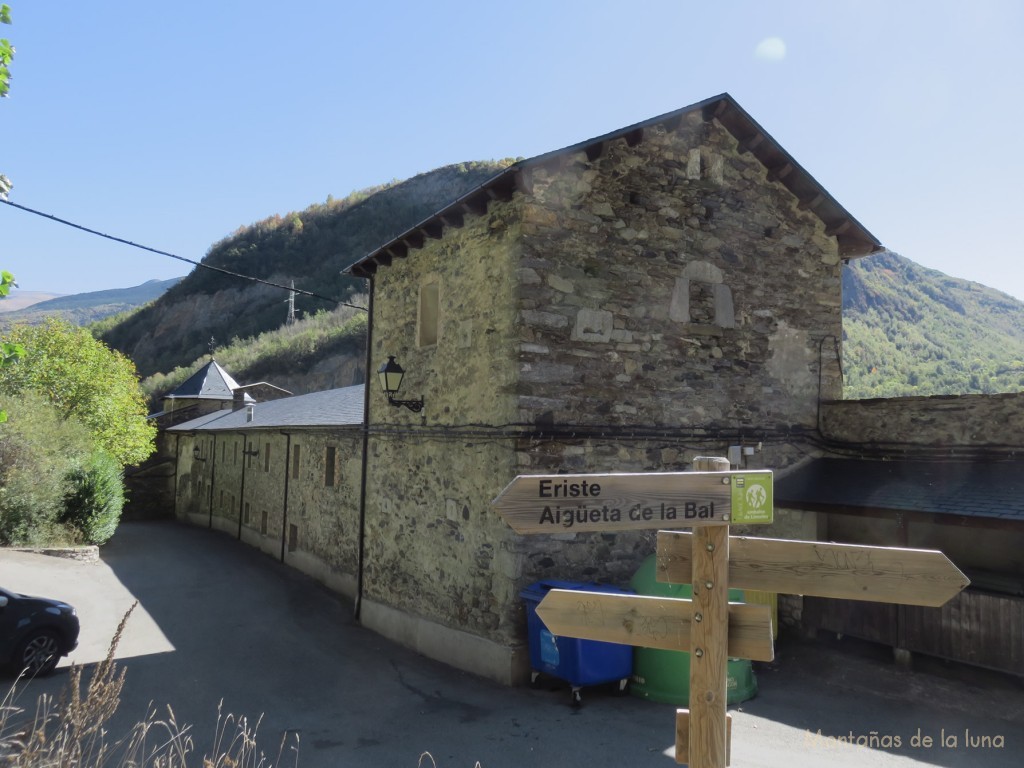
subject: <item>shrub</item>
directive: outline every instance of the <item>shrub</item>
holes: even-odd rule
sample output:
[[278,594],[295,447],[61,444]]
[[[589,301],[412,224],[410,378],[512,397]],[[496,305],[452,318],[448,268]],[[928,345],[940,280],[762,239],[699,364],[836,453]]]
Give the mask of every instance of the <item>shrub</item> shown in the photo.
[[72,527],[80,533],[84,542],[92,544],[103,544],[112,537],[118,525],[125,500],[121,467],[117,460],[101,450],[93,453],[84,465],[73,470],[69,477],[70,491],[65,497],[64,511],[59,521]]
[[28,393],[19,396],[0,398],[0,408],[8,412],[9,420],[0,427],[0,545],[40,545],[74,541],[77,533],[64,527],[60,522],[72,472],[84,463],[93,450],[93,443],[88,429],[73,419],[63,420],[55,408],[40,396]]

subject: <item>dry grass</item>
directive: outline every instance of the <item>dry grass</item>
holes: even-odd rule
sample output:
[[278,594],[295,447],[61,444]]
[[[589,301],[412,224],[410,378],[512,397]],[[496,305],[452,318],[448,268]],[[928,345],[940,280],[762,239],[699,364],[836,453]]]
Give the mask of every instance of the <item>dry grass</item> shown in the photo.
[[198,768],[273,768],[287,758],[294,767],[298,761],[298,736],[282,740],[275,760],[269,759],[257,746],[258,721],[251,727],[246,718],[224,715],[219,709],[213,744],[201,757],[197,753],[189,725],[179,725],[170,706],[164,719],[158,718],[155,708],[121,736],[112,735],[105,727],[117,710],[125,680],[125,671],[114,662],[115,651],[135,604],[121,620],[104,660],[95,667],[83,694],[82,667],[72,666],[66,687],[58,700],[47,694],[40,695],[31,711],[18,704],[18,680],[0,704],[0,765],[4,768]]

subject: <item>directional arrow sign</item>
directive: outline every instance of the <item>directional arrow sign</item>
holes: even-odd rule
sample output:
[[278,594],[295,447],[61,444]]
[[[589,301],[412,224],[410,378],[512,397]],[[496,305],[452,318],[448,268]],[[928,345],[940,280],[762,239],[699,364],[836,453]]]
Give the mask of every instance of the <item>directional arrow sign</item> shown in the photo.
[[[536,608],[536,612],[553,635],[624,644],[658,649],[691,651],[690,634],[694,616],[692,601],[684,599],[555,589],[548,592]],[[770,662],[774,657],[770,607],[758,604],[729,603],[728,656]]]
[[[938,607],[942,605],[970,584],[969,579],[940,551],[742,537],[729,537],[729,587],[800,595]],[[658,580],[674,583],[690,583],[692,579],[692,535],[684,532],[666,531],[658,536]]]
[[760,470],[745,472],[695,472],[517,476],[493,502],[492,506],[515,531],[522,534],[606,531],[641,529],[669,529],[727,523],[772,523],[772,471]]

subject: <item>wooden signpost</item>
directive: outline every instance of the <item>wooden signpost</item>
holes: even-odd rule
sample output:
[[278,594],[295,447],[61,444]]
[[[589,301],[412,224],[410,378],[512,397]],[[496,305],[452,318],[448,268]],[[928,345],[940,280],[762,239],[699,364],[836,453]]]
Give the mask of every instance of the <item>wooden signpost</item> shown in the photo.
[[[689,650],[694,619],[692,601],[673,598],[556,589],[548,592],[535,611],[553,635],[571,637],[667,650]],[[771,611],[767,605],[738,603],[728,603],[728,657],[770,662],[774,657]]]
[[517,476],[493,502],[492,506],[517,533],[525,534],[683,528],[772,522],[772,472],[767,470],[745,472],[700,472],[527,476]]
[[770,610],[766,605],[728,603],[729,587],[793,594],[933,606],[940,606],[968,585],[970,581],[940,552],[932,551],[729,536],[729,524],[772,523],[773,515],[771,471],[729,472],[726,459],[699,458],[693,463],[698,472],[532,476],[518,476],[491,504],[516,532],[528,534],[693,527],[692,533],[662,529],[658,535],[658,581],[692,584],[693,600],[551,589],[537,607],[537,613],[553,635],[691,652],[689,709],[677,710],[676,761],[697,768],[723,768],[728,765],[730,729],[726,711],[728,657],[770,661],[774,656]]
[[[788,594],[937,607],[943,605],[968,585],[970,581],[939,551],[732,536],[730,540],[729,587]],[[672,583],[690,583],[692,578],[694,535],[684,532],[666,532],[658,537],[657,580]]]

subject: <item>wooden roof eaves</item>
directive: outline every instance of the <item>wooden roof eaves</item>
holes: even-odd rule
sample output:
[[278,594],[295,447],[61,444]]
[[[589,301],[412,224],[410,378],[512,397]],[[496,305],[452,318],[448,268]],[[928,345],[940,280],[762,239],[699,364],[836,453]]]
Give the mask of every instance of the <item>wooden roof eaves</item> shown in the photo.
[[343,272],[370,278],[383,263],[377,256],[392,250],[395,243],[422,248],[425,233],[432,233],[442,226],[456,226],[455,217],[445,215],[466,212],[484,214],[490,199],[510,200],[516,190],[528,192],[531,187],[529,172],[536,166],[559,166],[575,153],[584,153],[591,161],[600,156],[610,141],[624,139],[630,147],[643,141],[646,129],[661,125],[674,131],[686,116],[699,110],[705,122],[715,119],[738,140],[741,152],[751,152],[768,170],[770,180],[781,183],[795,195],[803,208],[811,210],[837,238],[840,255],[845,259],[856,258],[885,250],[880,241],[836,201],[820,183],[809,173],[726,92],[702,101],[572,145],[517,162],[499,172],[399,236],[384,244],[346,268]]
[[714,116],[738,141],[740,151],[752,153],[769,171],[769,180],[781,183],[797,198],[802,209],[809,209],[822,220],[828,232],[836,236],[840,247],[840,255],[846,258],[856,258],[885,250],[881,242],[854,217],[807,171],[744,110],[725,93],[721,98],[727,108],[718,110]]

